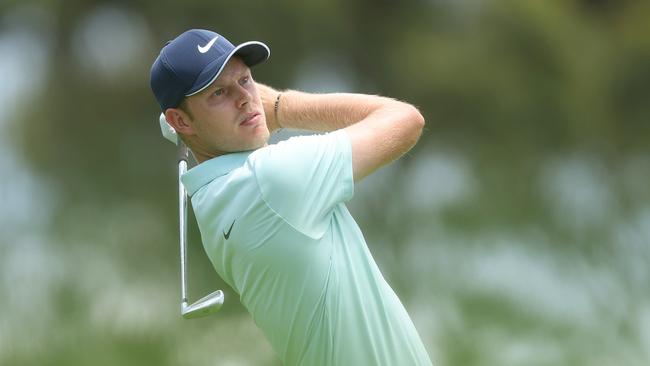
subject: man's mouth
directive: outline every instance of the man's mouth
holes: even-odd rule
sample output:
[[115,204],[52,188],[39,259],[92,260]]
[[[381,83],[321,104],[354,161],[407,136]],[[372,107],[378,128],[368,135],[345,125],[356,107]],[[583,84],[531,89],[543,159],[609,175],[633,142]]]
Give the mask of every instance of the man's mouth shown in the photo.
[[257,112],[254,112],[246,114],[244,119],[240,124],[240,126],[247,126],[254,125],[258,123],[261,116],[261,113]]

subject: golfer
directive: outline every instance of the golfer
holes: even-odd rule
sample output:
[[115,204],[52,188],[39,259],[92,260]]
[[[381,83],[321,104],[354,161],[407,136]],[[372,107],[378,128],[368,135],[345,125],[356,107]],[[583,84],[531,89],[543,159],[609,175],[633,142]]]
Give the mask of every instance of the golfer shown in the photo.
[[[240,299],[285,365],[392,366],[432,365],[428,354],[406,310],[379,270],[360,230],[344,204],[353,197],[355,183],[408,151],[418,140],[424,124],[422,115],[411,105],[384,97],[356,94],[312,94],[295,91],[278,91],[253,81],[250,67],[265,61],[270,55],[269,47],[259,42],[249,42],[235,46],[221,35],[207,30],[192,29],[183,33],[163,47],[151,70],[151,88],[168,122],[192,152],[199,164],[187,172],[181,179],[190,196],[206,253],[218,274],[240,295]],[[295,128],[316,131],[323,134],[294,137],[273,145],[267,145],[270,133],[281,128]]]

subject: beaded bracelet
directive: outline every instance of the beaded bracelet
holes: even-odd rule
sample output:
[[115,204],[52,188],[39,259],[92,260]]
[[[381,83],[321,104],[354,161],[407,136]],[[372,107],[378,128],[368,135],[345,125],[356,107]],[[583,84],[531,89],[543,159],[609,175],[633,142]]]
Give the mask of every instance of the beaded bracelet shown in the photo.
[[279,106],[280,98],[282,94],[283,93],[278,93],[278,94],[275,101],[274,108],[274,116],[277,124],[280,125],[278,121],[278,117],[277,117]]

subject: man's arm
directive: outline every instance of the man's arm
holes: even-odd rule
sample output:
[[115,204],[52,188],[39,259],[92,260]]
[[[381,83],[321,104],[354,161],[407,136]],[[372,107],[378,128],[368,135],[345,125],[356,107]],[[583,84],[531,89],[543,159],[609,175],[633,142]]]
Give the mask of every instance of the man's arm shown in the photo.
[[343,128],[348,134],[352,147],[352,157],[354,180],[358,181],[383,166],[398,158],[413,147],[421,134],[424,123],[424,119],[417,109],[409,104],[385,97],[348,93],[314,94],[292,91],[282,91],[276,114],[274,109],[279,91],[257,83],[261,95],[269,127],[272,131],[278,128],[293,128],[324,132],[332,131]]

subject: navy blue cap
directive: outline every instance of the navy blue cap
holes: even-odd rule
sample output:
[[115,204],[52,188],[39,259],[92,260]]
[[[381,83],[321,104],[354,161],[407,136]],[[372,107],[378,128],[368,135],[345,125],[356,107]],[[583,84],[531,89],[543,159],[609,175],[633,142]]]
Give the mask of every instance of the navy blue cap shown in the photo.
[[270,52],[269,48],[263,43],[255,41],[247,42],[235,46],[223,36],[211,31],[199,29],[192,29],[183,33],[165,45],[152,65],[150,84],[152,90],[163,111],[169,108],[175,108],[180,104],[184,97],[193,95],[208,87],[218,76],[232,56],[236,55],[240,57],[247,66],[251,67],[268,59]]

